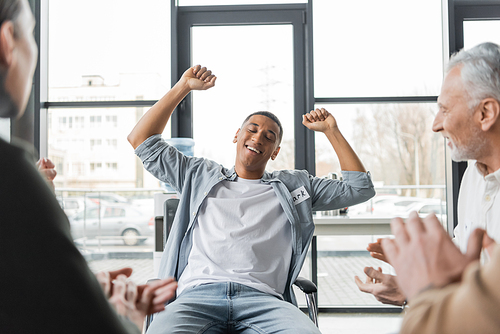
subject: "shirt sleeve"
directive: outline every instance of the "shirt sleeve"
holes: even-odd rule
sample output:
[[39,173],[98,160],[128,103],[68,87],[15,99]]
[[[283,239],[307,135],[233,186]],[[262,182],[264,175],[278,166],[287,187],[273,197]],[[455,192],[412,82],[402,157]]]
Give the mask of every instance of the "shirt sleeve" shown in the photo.
[[138,146],[135,151],[136,155],[140,158],[143,163],[145,169],[159,180],[167,183],[173,187],[176,191],[180,193],[187,178],[187,172],[194,169],[196,166],[205,161],[205,159],[186,156],[161,138],[161,135],[157,134],[151,136]]
[[497,281],[500,276],[500,246],[497,246],[490,262],[481,268],[478,262],[471,264],[464,273],[462,283],[453,284],[441,289],[428,290],[418,295],[411,302],[408,312],[404,318],[400,334],[415,333],[438,334],[451,333],[455,334],[468,333],[500,333],[500,286]]
[[312,201],[313,210],[317,211],[338,209],[357,204],[367,201],[375,195],[375,192],[370,173],[359,172],[355,171],[342,171],[343,181],[322,178],[311,176],[310,177],[314,193]]

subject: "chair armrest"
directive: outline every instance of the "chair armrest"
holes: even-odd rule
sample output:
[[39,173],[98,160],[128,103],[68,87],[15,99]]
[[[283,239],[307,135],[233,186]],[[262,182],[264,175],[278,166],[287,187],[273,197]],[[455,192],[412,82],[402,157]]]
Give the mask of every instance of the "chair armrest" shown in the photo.
[[316,293],[317,291],[317,286],[311,281],[307,279],[302,277],[298,277],[294,283],[298,288],[306,294]]

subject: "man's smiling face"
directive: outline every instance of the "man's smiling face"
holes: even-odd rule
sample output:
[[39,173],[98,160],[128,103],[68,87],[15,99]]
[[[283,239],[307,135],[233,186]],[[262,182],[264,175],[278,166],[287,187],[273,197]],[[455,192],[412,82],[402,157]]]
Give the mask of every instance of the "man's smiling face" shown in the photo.
[[270,158],[274,160],[279,152],[279,140],[280,130],[278,125],[271,119],[262,115],[253,115],[243,124],[242,128],[238,130],[233,140],[237,145],[237,153],[235,165],[236,171],[239,176],[243,178],[254,179],[260,178],[263,174],[268,161]]

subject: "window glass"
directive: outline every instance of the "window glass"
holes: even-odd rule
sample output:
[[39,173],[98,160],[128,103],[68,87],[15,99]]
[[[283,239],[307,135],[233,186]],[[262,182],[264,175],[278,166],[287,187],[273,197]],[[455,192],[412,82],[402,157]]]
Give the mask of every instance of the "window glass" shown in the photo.
[[51,0],[49,6],[49,88],[49,100],[54,102],[73,101],[142,100],[152,100],[160,98],[170,86],[170,2],[159,0],[138,1],[128,0],[99,0],[77,1]]
[[[442,135],[432,132],[431,127],[435,115],[438,109],[436,103],[406,103],[404,104],[341,104],[319,105],[315,107],[324,107],[332,113],[338,122],[339,129],[361,159],[365,167],[371,174],[377,193],[375,197],[367,202],[338,210],[316,212],[314,216],[318,238],[318,268],[319,300],[320,306],[382,306],[373,296],[359,292],[353,278],[356,274],[364,281],[363,267],[367,266],[382,267],[384,273],[394,274],[391,267],[371,257],[366,250],[367,244],[390,234],[390,221],[394,216],[407,217],[413,211],[417,211],[422,218],[434,211],[445,228],[447,223],[445,177],[445,143]],[[342,174],[338,159],[326,137],[318,132],[315,136],[316,150],[316,174],[321,177],[340,178]]]
[[[276,159],[268,163],[267,170],[294,169],[294,133],[293,114],[294,110],[293,99],[293,57],[293,29],[291,25],[254,25],[244,26],[192,27],[192,36],[193,64],[207,65],[217,77],[216,86],[207,91],[194,91],[193,96],[193,111],[194,155],[209,158],[230,168],[234,165],[236,150],[233,138],[247,116],[255,111],[270,111],[280,119],[284,130],[280,153]],[[232,55],[229,57],[223,57],[219,55]]]
[[10,141],[10,119],[0,119],[0,138],[1,138],[7,141]]
[[[142,284],[154,276],[153,263],[154,239],[154,194],[165,192],[158,180],[145,171],[140,160],[135,156],[134,151],[126,138],[138,120],[148,108],[100,108],[48,109],[48,156],[56,166],[57,176],[54,180],[58,201],[68,217],[75,243],[87,259],[91,269],[95,271],[115,269],[128,266],[134,268],[133,281]],[[164,136],[170,138],[170,127],[167,127]],[[80,126],[69,127],[70,121]],[[98,216],[99,209],[103,215]]]
[[354,1],[331,0],[315,0],[313,4],[314,26],[314,55],[315,97],[401,96],[438,95],[442,77],[442,52],[441,1],[432,0],[412,1],[389,0],[383,1],[362,0]]
[[467,49],[474,47],[474,46],[483,42],[492,42],[500,44],[500,37],[498,33],[500,30],[500,20],[484,20],[480,21],[463,21],[464,43],[464,47]]
[[293,3],[307,3],[307,0],[212,0],[208,1],[204,0],[177,0],[179,6],[202,6],[225,5],[245,5],[272,4]]

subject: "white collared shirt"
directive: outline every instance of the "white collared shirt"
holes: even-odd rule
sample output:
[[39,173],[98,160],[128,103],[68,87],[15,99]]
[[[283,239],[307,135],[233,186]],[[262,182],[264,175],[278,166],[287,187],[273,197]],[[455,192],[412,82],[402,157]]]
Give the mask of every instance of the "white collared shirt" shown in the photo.
[[470,163],[463,177],[460,189],[458,203],[458,224],[454,231],[456,244],[459,246],[462,252],[466,252],[468,240],[471,233],[474,229],[479,228],[485,229],[490,237],[500,243],[500,197],[498,194],[500,190],[500,169],[494,172],[484,176],[474,161]]

